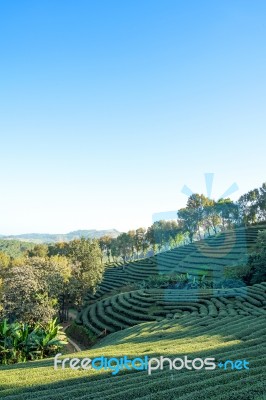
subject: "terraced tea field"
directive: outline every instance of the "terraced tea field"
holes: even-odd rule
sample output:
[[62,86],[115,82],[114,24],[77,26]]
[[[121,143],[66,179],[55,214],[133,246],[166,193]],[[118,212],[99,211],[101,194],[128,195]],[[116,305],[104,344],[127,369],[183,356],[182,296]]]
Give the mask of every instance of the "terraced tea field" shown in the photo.
[[109,335],[90,350],[70,355],[68,357],[90,358],[101,357],[122,357],[126,354],[130,359],[147,356],[182,357],[186,355],[191,359],[198,357],[214,357],[217,364],[221,361],[246,359],[249,363],[249,369],[239,370],[223,369],[217,368],[213,370],[190,370],[184,369],[180,371],[165,369],[155,371],[150,375],[145,371],[124,371],[112,376],[111,371],[79,370],[74,371],[69,368],[54,370],[52,359],[0,368],[1,391],[0,397],[9,400],[68,400],[72,399],[93,400],[99,399],[108,400],[151,400],[172,399],[179,400],[260,400],[266,392],[265,382],[266,364],[266,327],[264,315],[240,315],[220,317],[205,316],[200,318],[190,314],[176,320],[164,320],[160,322],[146,322]]
[[[123,357],[133,358],[162,356],[172,358],[187,356],[191,359],[198,358],[215,358],[216,368],[212,370],[170,370],[166,368],[154,370],[150,376],[146,370],[138,371],[123,370],[114,375],[108,369],[94,370],[73,370],[69,368],[54,370],[53,359],[0,367],[0,397],[9,400],[70,400],[74,399],[91,400],[162,400],[265,400],[266,392],[265,380],[266,376],[266,281],[252,286],[229,289],[150,289],[123,291],[123,287],[130,282],[141,281],[154,274],[187,273],[197,277],[204,274],[208,279],[217,280],[222,277],[225,266],[233,267],[246,259],[262,226],[228,232],[142,260],[125,264],[124,270],[119,266],[111,266],[107,268],[104,279],[95,296],[88,295],[83,309],[77,322],[84,325],[99,338],[106,334],[89,350],[67,355],[68,358]],[[224,369],[219,366],[227,360],[246,360],[249,364],[249,369]],[[120,290],[120,293],[112,295],[113,290]]]
[[249,316],[264,316],[266,321],[266,284],[262,283],[249,287],[231,289],[185,290],[168,290],[158,289],[140,290],[118,294],[96,302],[88,306],[82,311],[80,323],[82,323],[97,335],[100,335],[105,331],[105,333],[111,333],[147,321],[161,320],[162,318],[177,319],[189,315],[196,317],[203,317],[208,316],[220,318],[230,316],[233,318],[238,315]]
[[215,236],[187,245],[178,247],[172,250],[164,252],[148,258],[132,262],[126,263],[123,271],[122,264],[119,266],[111,266],[105,270],[104,278],[95,295],[88,294],[87,301],[98,299],[112,291],[116,290],[130,282],[142,281],[152,275],[176,273],[188,273],[193,276],[198,277],[204,275],[209,279],[217,281],[223,277],[224,267],[234,266],[241,262],[245,262],[257,237],[258,231],[266,228],[263,224],[247,228],[240,228],[233,230],[224,232]]

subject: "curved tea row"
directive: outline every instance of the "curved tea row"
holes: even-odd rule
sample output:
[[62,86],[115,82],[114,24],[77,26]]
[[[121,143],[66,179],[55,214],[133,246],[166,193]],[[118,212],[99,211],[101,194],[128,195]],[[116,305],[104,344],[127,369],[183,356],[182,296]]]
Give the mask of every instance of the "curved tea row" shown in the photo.
[[158,322],[150,322],[138,325],[107,336],[92,349],[70,355],[68,357],[81,359],[85,357],[93,358],[102,356],[119,358],[123,355],[127,355],[129,359],[147,356],[153,357],[162,355],[172,359],[188,355],[189,359],[212,357],[218,362],[228,360],[247,360],[250,366],[249,370],[224,370],[217,368],[211,371],[207,370],[192,370],[172,371],[167,368],[167,363],[163,370],[158,369],[150,375],[145,371],[122,371],[113,376],[110,371],[79,370],[74,371],[69,368],[54,370],[53,359],[30,363],[13,365],[15,366],[0,369],[0,377],[2,384],[0,398],[7,400],[70,400],[74,399],[89,400],[94,400],[98,398],[108,400],[159,400],[163,399],[172,400],[262,400],[266,390],[265,382],[266,366],[266,325],[264,316],[238,315],[234,317],[214,318],[208,316],[200,318],[188,315],[177,321],[165,320]]
[[225,317],[229,316],[234,317],[238,315],[249,316],[266,316],[266,283],[262,283],[247,287],[231,289],[183,290],[151,289],[139,290],[118,294],[96,302],[85,307],[80,315],[78,323],[82,323],[96,335],[107,334],[144,322],[149,321],[160,320],[164,318],[172,318],[177,319],[187,315],[191,315],[195,317],[203,317],[207,316],[216,317]]
[[233,266],[239,262],[243,263],[247,257],[257,237],[258,231],[266,229],[263,225],[246,228],[237,228],[239,229],[224,232],[212,237],[187,245],[178,247],[172,250],[160,253],[152,257],[124,264],[118,263],[106,268],[103,279],[95,295],[88,294],[86,300],[95,300],[100,298],[104,295],[130,283],[147,279],[150,275],[178,273],[188,273],[193,276],[198,277],[204,275],[207,279],[216,280],[222,279],[223,275],[224,267]]

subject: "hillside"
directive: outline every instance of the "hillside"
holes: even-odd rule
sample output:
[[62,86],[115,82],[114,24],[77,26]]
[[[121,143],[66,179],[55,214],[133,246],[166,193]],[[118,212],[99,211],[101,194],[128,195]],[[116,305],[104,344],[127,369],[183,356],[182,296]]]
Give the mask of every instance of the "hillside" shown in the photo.
[[[70,400],[74,399],[91,400],[162,400],[265,400],[266,390],[265,378],[266,374],[266,282],[251,286],[217,289],[149,289],[128,290],[130,283],[144,281],[152,275],[169,274],[173,272],[186,273],[196,277],[205,275],[208,280],[217,281],[223,277],[225,267],[233,268],[245,261],[252,250],[259,230],[266,229],[266,226],[255,226],[225,232],[207,239],[161,253],[149,258],[121,265],[110,265],[105,272],[104,279],[95,295],[88,294],[83,309],[76,320],[77,324],[85,326],[97,339],[96,344],[88,350],[63,356],[69,358],[122,358],[126,355],[129,359],[158,357],[200,359],[215,358],[214,370],[196,369],[169,370],[167,361],[162,369],[158,368],[149,375],[147,370],[131,370],[123,369],[115,374],[109,369],[71,370],[68,365],[65,369],[54,369],[54,359],[50,359],[0,367],[0,397],[9,400]],[[231,367],[233,362],[248,363],[248,368]]]
[[196,289],[186,290],[175,290],[159,289],[139,290],[118,294],[96,302],[84,308],[80,316],[79,322],[91,330],[97,336],[102,334],[103,330],[108,334],[147,321],[159,321],[165,318],[178,320],[182,317],[189,315],[196,317],[203,317],[207,316],[216,317],[234,317],[239,315],[248,316],[262,316],[266,319],[266,284],[258,284],[253,286],[233,289],[212,289],[200,290]]
[[204,275],[208,279],[217,282],[223,277],[225,267],[233,267],[237,265],[245,263],[258,235],[258,231],[266,229],[266,225],[258,225],[245,228],[239,228],[234,230],[230,230],[197,242],[183,246],[178,247],[172,250],[160,253],[152,257],[127,263],[122,267],[122,263],[118,265],[112,265],[106,268],[104,278],[95,295],[88,294],[87,300],[96,300],[123,286],[131,282],[139,282],[153,275],[177,273],[187,273],[197,278]]
[[213,317],[207,316],[200,318],[191,315],[187,315],[176,321],[147,322],[109,335],[90,350],[79,353],[69,354],[70,358],[120,357],[127,355],[130,359],[147,356],[152,357],[157,355],[171,358],[188,356],[190,360],[197,357],[205,358],[210,357],[214,358],[217,364],[228,360],[248,360],[250,369],[236,370],[217,368],[211,371],[205,370],[193,370],[171,371],[166,367],[162,370],[153,371],[149,376],[147,371],[123,371],[113,376],[110,371],[80,370],[73,371],[69,368],[54,370],[53,365],[53,359],[4,367],[0,369],[1,388],[0,397],[9,400],[67,400],[71,399],[94,400],[100,398],[106,400],[129,400],[133,399],[146,400],[176,399],[181,400],[262,400],[265,389],[266,357],[266,334],[265,317],[252,315],[247,316],[239,315],[233,317]]
[[46,243],[67,242],[75,239],[79,239],[82,237],[94,239],[95,238],[99,238],[105,235],[109,235],[115,238],[121,233],[114,229],[104,230],[92,230],[79,230],[67,233],[68,234],[45,234],[35,233],[16,235],[10,235],[8,236],[0,235],[1,240],[15,240],[34,243]]

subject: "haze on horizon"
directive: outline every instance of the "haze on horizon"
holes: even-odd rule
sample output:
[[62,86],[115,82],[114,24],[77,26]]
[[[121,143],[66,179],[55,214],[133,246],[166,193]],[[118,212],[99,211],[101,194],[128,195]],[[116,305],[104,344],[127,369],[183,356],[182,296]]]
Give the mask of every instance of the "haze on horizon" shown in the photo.
[[138,0],[131,3],[119,0],[111,2],[70,1],[22,2],[17,1],[2,3],[0,19],[1,62],[0,67],[0,155],[1,181],[0,234],[43,233],[65,233],[80,229],[115,229],[122,231],[151,225],[154,213],[175,210],[185,205],[187,198],[181,191],[185,184],[195,192],[206,194],[204,174],[210,172],[215,173],[212,197],[219,198],[235,181],[240,189],[230,197],[236,199],[242,194],[262,184],[265,180],[266,119],[265,114],[266,71],[265,26],[266,3],[241,0],[216,2],[194,0],[189,2]]

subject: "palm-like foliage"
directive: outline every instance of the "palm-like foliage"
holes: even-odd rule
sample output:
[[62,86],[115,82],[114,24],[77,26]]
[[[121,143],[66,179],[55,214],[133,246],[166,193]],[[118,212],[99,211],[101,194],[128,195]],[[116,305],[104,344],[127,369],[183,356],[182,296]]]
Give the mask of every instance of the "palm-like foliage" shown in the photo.
[[64,335],[61,330],[61,327],[57,324],[56,320],[51,321],[47,326],[43,327],[42,325],[38,324],[34,326],[17,322],[10,323],[5,319],[0,322],[0,364],[6,364],[38,359],[54,354],[66,343],[64,340]]

